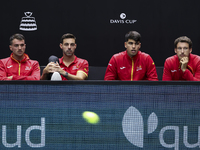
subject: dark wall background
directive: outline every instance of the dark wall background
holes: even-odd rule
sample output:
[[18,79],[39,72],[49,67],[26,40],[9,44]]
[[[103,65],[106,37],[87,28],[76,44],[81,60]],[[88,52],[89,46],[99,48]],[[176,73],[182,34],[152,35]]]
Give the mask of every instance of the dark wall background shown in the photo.
[[[200,1],[194,0],[170,0],[166,1],[154,0],[142,0],[138,1],[134,0],[114,1],[116,0],[100,1],[84,0],[86,1],[48,0],[36,1],[31,0],[27,1],[23,0],[18,1],[9,0],[1,2],[0,16],[1,20],[0,29],[0,47],[1,53],[0,58],[4,58],[9,56],[11,52],[8,47],[9,43],[9,38],[13,33],[22,33],[26,38],[27,47],[26,52],[31,58],[39,61],[40,65],[46,65],[49,56],[53,54],[62,57],[62,51],[59,46],[60,37],[65,33],[73,33],[77,38],[77,42],[78,46],[75,52],[77,56],[88,60],[91,67],[92,66],[107,66],[107,64],[112,55],[121,51],[125,50],[124,45],[124,34],[131,30],[135,30],[141,33],[142,37],[142,48],[140,50],[150,54],[155,62],[156,66],[163,66],[166,58],[174,54],[173,42],[177,37],[185,35],[191,38],[193,42],[193,53],[200,55],[200,50],[199,42],[200,38],[199,34],[200,20],[199,22],[200,8],[199,10]],[[35,17],[37,27],[37,31],[22,31],[18,29],[22,18],[26,11],[33,12],[32,17]],[[121,21],[120,14],[125,12],[126,16],[125,20],[138,20],[134,24],[118,23],[110,23],[111,19]]]

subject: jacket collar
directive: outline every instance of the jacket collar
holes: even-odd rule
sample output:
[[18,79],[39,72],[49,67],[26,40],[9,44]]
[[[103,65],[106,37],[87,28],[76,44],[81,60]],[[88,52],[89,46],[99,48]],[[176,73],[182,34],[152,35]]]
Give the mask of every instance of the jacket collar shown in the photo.
[[[74,61],[69,65],[76,63],[77,62],[77,58],[74,54],[75,58]],[[61,64],[65,65],[63,61],[63,57],[61,58],[60,59],[60,64]]]
[[127,54],[127,50],[124,52],[126,53],[126,57],[130,60],[136,60],[139,56],[141,52],[142,51],[138,51],[138,52],[135,56],[131,57]]
[[20,60],[16,60],[13,56],[13,53],[11,53],[10,58],[15,61],[19,63],[22,63],[28,61],[30,59],[28,55],[24,53],[24,60],[23,58],[20,62]]

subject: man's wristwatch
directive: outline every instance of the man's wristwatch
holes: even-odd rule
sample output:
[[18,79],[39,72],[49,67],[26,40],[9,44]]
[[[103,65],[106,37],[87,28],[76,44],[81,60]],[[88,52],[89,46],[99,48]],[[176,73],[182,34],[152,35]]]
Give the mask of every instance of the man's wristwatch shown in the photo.
[[62,76],[66,77],[68,76],[68,72],[65,72],[65,75]]

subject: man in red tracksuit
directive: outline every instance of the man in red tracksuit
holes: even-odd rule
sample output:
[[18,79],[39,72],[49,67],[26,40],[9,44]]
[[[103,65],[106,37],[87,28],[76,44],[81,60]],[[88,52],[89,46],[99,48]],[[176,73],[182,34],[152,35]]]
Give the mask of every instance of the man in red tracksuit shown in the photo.
[[0,80],[40,80],[40,69],[39,64],[38,62],[34,60],[30,60],[29,56],[28,55],[24,53],[26,48],[25,39],[23,35],[19,34],[15,34],[10,37],[10,45],[9,47],[12,52],[13,53],[9,56],[11,57],[5,58],[0,60]]
[[104,80],[131,80],[129,81],[146,80],[157,81],[158,79],[156,70],[155,65],[151,57],[147,54],[139,50],[141,46],[140,40],[141,36],[138,32],[134,31],[129,31],[125,36],[125,45],[126,51],[121,52],[112,56],[107,67],[105,75]]
[[43,70],[42,77],[41,75],[41,80],[48,80],[50,74],[56,74],[57,78],[56,80],[86,80],[88,76],[89,69],[89,65],[87,60],[80,58],[76,57],[74,53],[77,46],[76,41],[76,37],[72,34],[68,33],[66,34],[65,34],[61,37],[60,46],[63,52],[63,57],[58,60],[55,62],[49,62],[45,68]]
[[174,43],[175,51],[176,55],[170,57],[166,59],[164,66],[163,78],[161,79],[164,81],[169,81],[174,80],[179,81],[177,80],[194,81],[200,81],[200,57],[196,55],[192,54],[191,55],[192,49],[192,41],[188,37],[184,36],[177,38]]

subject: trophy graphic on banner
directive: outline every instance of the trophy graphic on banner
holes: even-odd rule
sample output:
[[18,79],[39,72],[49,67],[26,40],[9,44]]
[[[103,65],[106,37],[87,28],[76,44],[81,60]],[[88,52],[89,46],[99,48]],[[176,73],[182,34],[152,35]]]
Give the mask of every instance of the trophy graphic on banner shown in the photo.
[[33,12],[24,12],[24,13],[26,17],[22,17],[20,24],[20,25],[19,29],[23,31],[33,31],[37,30],[37,25],[36,24],[35,17],[31,17],[32,13]]

